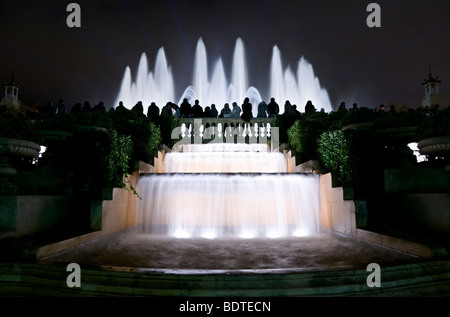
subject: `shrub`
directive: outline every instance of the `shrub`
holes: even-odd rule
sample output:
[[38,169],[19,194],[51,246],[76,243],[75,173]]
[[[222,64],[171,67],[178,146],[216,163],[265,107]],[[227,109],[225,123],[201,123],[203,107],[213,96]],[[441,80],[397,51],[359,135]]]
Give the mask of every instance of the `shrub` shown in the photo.
[[46,113],[39,116],[33,123],[34,129],[39,130],[57,130],[69,132],[75,132],[75,120],[73,116],[69,114],[61,113],[55,114],[57,113]]
[[23,115],[19,114],[16,116],[9,114],[4,113],[0,115],[0,137],[12,138],[17,139],[22,139],[39,143],[39,138],[32,125],[27,121]]
[[361,107],[345,112],[345,113],[342,118],[342,125],[344,126],[349,124],[360,123],[365,123],[372,122],[377,116],[377,114],[374,109],[369,108],[365,107]]
[[299,119],[299,115],[293,114],[284,113],[276,116],[273,122],[273,126],[278,127],[279,129],[279,143],[281,144],[289,142],[288,129],[292,127],[295,122]]
[[300,120],[298,120],[287,130],[289,144],[292,149],[297,153],[301,153],[303,148],[302,137],[302,133],[301,124]]
[[157,118],[154,119],[154,123],[159,127],[161,134],[161,140],[162,144],[164,144],[171,149],[177,140],[172,140],[172,131],[180,125],[179,120],[175,117],[176,116],[163,114]]
[[69,166],[72,168],[74,193],[76,201],[83,209],[87,208],[92,200],[101,199],[103,188],[112,187],[126,188],[135,192],[128,178],[128,173],[130,169],[133,149],[133,144],[130,136],[122,135],[111,129],[106,132],[97,130],[86,130],[78,133],[74,136],[73,149],[74,151],[70,157],[71,162]]
[[113,187],[117,187],[124,188],[127,186],[127,182],[123,182],[124,173],[127,180],[128,174],[132,157],[133,149],[133,143],[130,136],[120,135],[114,130],[109,130],[109,135],[111,139],[111,143],[109,155],[106,158],[108,170],[108,174],[106,180],[107,184]]
[[296,156],[300,162],[304,162],[308,160],[317,158],[317,140],[324,130],[325,130],[323,121],[317,119],[313,120],[303,118],[296,121],[287,131],[288,139],[290,147],[295,151]]
[[341,130],[334,130],[332,131],[327,131],[321,134],[318,140],[318,146],[317,150],[321,164],[327,171],[332,173],[337,179],[338,184],[344,186],[348,186],[352,184],[353,177],[350,154],[350,147],[343,131]]
[[133,160],[140,160],[152,164],[155,154],[158,150],[160,144],[162,140],[161,135],[161,131],[154,123],[147,119],[142,118],[134,122],[131,135],[133,143]]
[[450,108],[445,108],[447,109],[437,111],[436,113],[428,117],[426,117],[418,127],[418,132],[421,138],[423,139],[435,137],[442,136],[450,135]]
[[107,132],[95,130],[84,130],[75,134],[73,140],[73,153],[67,156],[67,166],[71,168],[72,172],[72,182],[75,207],[84,210],[89,210],[91,201],[102,198],[102,189],[108,186],[107,180],[109,173],[108,169],[107,158],[111,150],[111,139]]
[[374,121],[374,129],[378,130],[383,129],[387,129],[400,127],[417,126],[423,121],[423,117],[421,113],[412,110],[410,111],[404,111],[391,113],[387,113]]
[[108,113],[100,111],[78,111],[80,112],[75,112],[70,115],[73,117],[77,125],[86,126],[95,126],[102,127],[108,129],[112,128],[112,120],[108,114]]

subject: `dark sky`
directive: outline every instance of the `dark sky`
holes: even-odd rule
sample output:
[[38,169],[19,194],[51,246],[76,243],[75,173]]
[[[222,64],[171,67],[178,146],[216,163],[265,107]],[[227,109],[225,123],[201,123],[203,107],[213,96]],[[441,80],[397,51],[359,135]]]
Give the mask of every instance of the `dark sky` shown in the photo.
[[[13,69],[21,88],[19,99],[28,104],[63,99],[69,108],[77,102],[89,101],[93,105],[103,100],[108,108],[115,101],[126,65],[130,67],[135,76],[141,53],[146,52],[152,69],[158,48],[164,47],[176,81],[177,96],[191,83],[195,48],[200,36],[205,42],[211,69],[213,60],[221,55],[228,73],[236,38],[241,37],[245,45],[250,83],[263,92],[266,88],[273,45],[278,45],[282,53],[284,68],[289,64],[294,68],[302,55],[313,65],[322,86],[327,89],[333,106],[342,101],[373,107],[389,102],[418,106],[423,96],[423,88],[419,85],[428,74],[428,65],[442,81],[440,89],[447,105],[450,101],[450,0],[400,1],[375,1],[381,6],[381,28],[369,28],[366,23],[368,1],[239,0],[165,0],[133,1],[103,0],[99,1],[15,0],[0,5],[0,79],[9,81]],[[81,5],[81,28],[68,28],[66,7],[71,1]]]

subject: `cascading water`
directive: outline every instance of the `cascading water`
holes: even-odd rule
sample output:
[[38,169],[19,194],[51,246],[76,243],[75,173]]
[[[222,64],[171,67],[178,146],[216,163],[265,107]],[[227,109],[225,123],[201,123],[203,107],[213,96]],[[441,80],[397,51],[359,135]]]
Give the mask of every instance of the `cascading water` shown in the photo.
[[224,143],[212,144],[186,144],[182,146],[182,152],[175,152],[167,153],[164,160],[164,169],[165,173],[282,173],[287,171],[287,165],[285,157],[282,153],[269,152],[268,146],[264,144],[228,144]]
[[[162,234],[180,238],[195,237],[213,238],[220,237],[239,237],[243,238],[264,237],[274,238],[278,237],[311,235],[319,232],[319,183],[317,174],[287,174],[284,154],[273,152],[233,152],[230,148],[242,149],[243,145],[237,144],[227,144],[226,151],[219,147],[220,152],[213,152],[210,147],[206,152],[198,150],[209,145],[196,145],[197,149],[187,152],[166,154],[165,163],[165,174],[140,176],[136,189],[144,199],[138,201],[137,212],[137,223],[141,225],[142,232]],[[245,148],[249,150],[257,148]]]
[[289,66],[283,71],[281,53],[277,46],[273,46],[270,74],[270,88],[267,95],[262,97],[258,89],[249,85],[249,76],[246,63],[244,43],[239,37],[236,41],[231,70],[231,82],[227,81],[222,59],[218,58],[214,63],[212,76],[209,77],[207,53],[203,40],[199,38],[195,54],[192,85],[185,88],[180,98],[176,99],[174,79],[166,58],[164,49],[160,48],[157,54],[154,73],[149,72],[147,55],[143,53],[140,60],[136,80],[132,81],[131,69],[127,65],[118,96],[114,104],[115,108],[121,100],[126,108],[131,108],[140,100],[146,108],[154,101],[161,109],[168,101],[180,104],[185,97],[193,105],[195,100],[198,99],[203,108],[215,104],[219,114],[225,103],[236,102],[240,105],[247,96],[251,100],[253,116],[257,117],[258,105],[263,100],[267,102],[270,98],[274,97],[280,108],[280,113],[283,113],[285,100],[289,100],[291,104],[296,104],[299,111],[304,111],[305,105],[309,99],[318,109],[322,108],[328,112],[333,109],[327,91],[320,86],[319,79],[315,76],[312,65],[302,56],[298,63],[296,75]]

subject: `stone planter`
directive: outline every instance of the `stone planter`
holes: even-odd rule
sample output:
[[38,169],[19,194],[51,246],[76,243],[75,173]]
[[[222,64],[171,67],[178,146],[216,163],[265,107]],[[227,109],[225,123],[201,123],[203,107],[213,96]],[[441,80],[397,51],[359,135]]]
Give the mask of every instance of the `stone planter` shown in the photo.
[[88,131],[93,130],[107,132],[108,130],[108,129],[103,127],[90,125],[77,125],[78,130],[81,131]]
[[42,136],[43,142],[48,143],[46,142],[57,141],[64,141],[69,138],[73,137],[74,133],[65,131],[57,130],[37,130],[38,134]]
[[417,127],[415,126],[407,126],[403,127],[398,127],[382,129],[376,131],[377,135],[384,136],[384,137],[407,139],[413,139],[417,134]]
[[422,155],[439,155],[446,154],[450,153],[450,135],[446,136],[444,136],[429,138],[422,140],[418,142],[418,146],[419,150]]
[[11,155],[21,157],[37,157],[39,153],[40,149],[40,145],[30,141],[20,139],[6,138],[0,137],[0,155],[6,155],[4,154]]
[[374,124],[371,122],[362,122],[360,123],[355,123],[349,124],[343,127],[342,126],[342,130],[349,130],[347,129],[354,130],[363,130],[368,129]]
[[17,173],[17,171],[13,164],[13,159],[22,157],[29,158],[34,158],[38,157],[40,150],[40,145],[30,141],[19,139],[7,138],[1,137],[0,140],[0,194],[13,194],[15,187],[13,179]]

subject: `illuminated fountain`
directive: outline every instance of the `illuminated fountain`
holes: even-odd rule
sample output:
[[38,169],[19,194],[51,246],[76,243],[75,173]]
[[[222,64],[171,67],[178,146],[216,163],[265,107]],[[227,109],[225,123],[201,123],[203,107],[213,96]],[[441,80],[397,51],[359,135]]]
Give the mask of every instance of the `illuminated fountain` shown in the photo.
[[[138,214],[137,223],[142,224],[142,232],[155,233],[184,238],[193,237],[215,238],[228,236],[245,238],[264,237],[274,238],[278,237],[311,235],[319,233],[319,184],[317,175],[287,174],[286,158],[281,152],[251,151],[259,147],[244,148],[242,144],[197,145],[188,152],[166,154],[164,166],[165,174],[140,176],[136,189],[144,199],[139,200],[137,210]],[[219,152],[211,151],[211,147],[219,150]],[[236,151],[244,149],[248,151]]]
[[[149,274],[155,270],[157,279],[165,279],[162,273],[177,274],[209,274],[213,272],[219,276],[225,272],[263,272],[267,274],[278,274],[307,270],[339,270],[353,268],[365,268],[368,263],[396,259],[412,259],[410,255],[346,236],[331,233],[320,225],[319,174],[286,173],[285,158],[277,152],[268,152],[267,145],[255,144],[184,144],[183,153],[175,152],[166,153],[163,163],[166,172],[158,174],[141,174],[138,178],[136,188],[141,198],[135,198],[130,220],[130,227],[76,246],[64,250],[41,259],[42,263],[64,262],[94,265],[121,270],[125,267],[142,268]],[[245,162],[236,173],[229,169],[229,155],[246,154]],[[205,155],[213,155],[218,164],[210,164],[206,172],[203,168],[196,169],[193,161],[203,160]],[[270,157],[274,161],[280,161],[271,172],[250,173],[246,168],[267,168],[265,160]],[[192,285],[188,282],[181,287],[191,289]],[[115,213],[116,217],[124,218],[124,213]],[[189,174],[185,172],[186,166],[190,166]]]
[[[102,212],[104,229],[93,234],[104,234],[88,242],[46,257],[45,262],[73,262],[94,265],[155,269],[159,279],[162,272],[186,272],[193,269],[196,275],[203,270],[218,273],[228,270],[273,270],[277,272],[309,269],[316,270],[366,267],[367,263],[412,257],[402,253],[341,234],[333,232],[334,220],[340,231],[341,222],[351,211],[348,202],[334,204],[329,211],[325,200],[325,214],[320,215],[320,176],[313,173],[288,173],[286,156],[278,151],[278,134],[272,132],[270,126],[253,126],[230,122],[226,129],[219,121],[216,127],[197,124],[194,119],[194,124],[181,126],[176,131],[174,139],[181,137],[170,153],[163,154],[163,173],[140,174],[137,179],[136,190],[140,195],[129,200],[126,207],[121,195],[117,199],[118,203],[108,204]],[[157,54],[154,72],[149,72],[147,57],[143,54],[140,61],[136,81],[132,81],[131,70],[127,66],[116,106],[121,100],[129,109],[141,100],[145,106],[155,101],[160,107],[169,101],[178,102],[184,98],[199,99],[203,106],[213,103],[220,109],[224,102],[240,101],[249,96],[254,109],[262,98],[258,90],[249,85],[243,41],[237,39],[231,70],[231,81],[228,81],[220,58],[215,62],[211,78],[209,72],[205,45],[200,38],[197,45],[192,85],[187,87],[177,100],[173,76],[162,47]],[[296,73],[289,67],[283,70],[280,50],[275,46],[273,50],[270,73],[270,86],[264,100],[275,97],[282,112],[284,100],[288,99],[302,110],[307,100],[311,100],[315,106],[331,110],[328,94],[320,85],[311,66],[304,58],[300,59]],[[126,221],[126,230],[116,230],[115,216],[120,224]],[[211,137],[210,143],[202,144],[208,137],[200,137],[202,133]],[[151,170],[161,172],[160,160],[157,169]],[[249,144],[242,143],[248,136]],[[338,215],[335,219],[327,216]],[[189,283],[182,287],[192,287]]]
[[219,113],[225,103],[236,102],[240,105],[247,96],[252,104],[253,117],[257,117],[257,106],[263,100],[267,102],[273,96],[281,108],[279,113],[283,113],[285,100],[289,100],[292,104],[296,104],[299,111],[304,111],[305,105],[309,99],[318,108],[322,108],[327,112],[333,110],[327,91],[321,87],[319,80],[315,75],[312,66],[305,58],[301,57],[298,63],[296,73],[289,67],[283,70],[281,53],[277,46],[273,46],[270,74],[270,87],[267,95],[261,96],[260,91],[249,84],[249,76],[246,63],[245,50],[243,41],[238,38],[235,45],[231,70],[231,80],[228,81],[222,60],[220,56],[214,63],[212,76],[209,76],[208,62],[205,44],[200,37],[197,44],[193,69],[192,84],[185,88],[178,98],[175,89],[175,84],[171,69],[166,58],[164,48],[159,49],[156,58],[154,71],[149,71],[147,55],[143,53],[140,60],[135,81],[133,81],[130,67],[126,67],[119,93],[114,104],[116,107],[121,100],[126,108],[132,108],[138,101],[142,101],[143,105],[147,106],[154,102],[160,107],[164,106],[168,101],[180,104],[185,97],[192,104],[197,98],[203,107],[215,104]]

